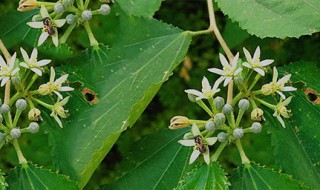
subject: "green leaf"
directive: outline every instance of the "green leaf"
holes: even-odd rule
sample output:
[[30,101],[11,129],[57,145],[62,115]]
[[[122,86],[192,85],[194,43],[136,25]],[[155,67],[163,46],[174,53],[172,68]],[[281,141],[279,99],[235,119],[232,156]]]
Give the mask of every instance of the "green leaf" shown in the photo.
[[287,175],[285,175],[267,168],[262,167],[253,163],[249,165],[241,165],[231,177],[230,179],[231,185],[231,189],[240,190],[248,190],[246,189],[255,190],[262,190],[267,189],[265,190],[280,189],[288,189],[292,190],[299,189],[303,189],[298,182],[293,180]]
[[6,190],[6,189],[8,185],[5,180],[4,176],[4,172],[3,174],[1,170],[0,171],[0,190]]
[[177,189],[186,190],[184,189],[203,190],[213,190],[217,189],[221,190],[225,189],[229,189],[229,183],[225,175],[225,173],[221,167],[217,162],[214,162],[209,165],[203,165],[199,168],[197,168],[194,170],[184,175],[187,175],[182,181]]
[[126,12],[128,15],[139,16],[148,17],[152,17],[156,11],[160,8],[161,2],[164,0],[151,0],[153,1],[147,0],[129,0],[131,1],[125,0],[117,0],[116,2],[118,3],[122,10]]
[[[300,90],[292,93],[294,97],[288,107],[292,110],[293,116],[288,120],[286,120],[286,129],[282,128],[277,120],[276,120],[270,114],[268,119],[270,127],[268,127],[271,132],[272,138],[272,143],[275,148],[275,156],[277,161],[283,170],[287,173],[293,175],[293,177],[303,182],[308,186],[314,189],[319,189],[320,187],[319,180],[320,182],[320,152],[316,150],[320,150],[320,120],[319,122],[320,114],[320,105],[315,105],[309,101],[306,95]],[[316,93],[320,91],[320,87],[317,84],[320,79],[318,74],[320,70],[315,63],[301,62],[292,64],[281,69],[282,73],[292,73],[291,81],[296,82],[300,82],[304,83],[303,89],[312,88]]]
[[[79,182],[80,189],[85,185],[96,168],[111,148],[122,131],[126,130],[127,127],[133,125],[159,89],[164,81],[168,79],[176,65],[182,60],[188,48],[191,38],[190,36],[178,29],[153,19],[148,19],[122,15],[119,19],[119,29],[117,39],[109,46],[113,47],[109,49],[103,46],[97,49],[90,49],[83,52],[82,56],[75,59],[71,60],[67,66],[60,69],[71,76],[67,79],[72,83],[82,84],[81,88],[71,93],[72,95],[68,104],[71,115],[68,122],[63,124],[65,128],[61,129],[53,122],[51,123],[50,132],[50,140],[53,147],[53,158],[55,162],[63,172]],[[94,97],[97,101],[92,102]]]
[[9,174],[7,178],[7,181],[9,185],[8,189],[11,190],[27,190],[25,189],[32,190],[38,190],[47,189],[54,190],[69,189],[67,190],[77,189],[76,183],[72,181],[69,180],[66,176],[55,173],[45,169],[40,168],[31,164],[27,164],[29,165],[20,165],[13,169]]
[[104,187],[104,189],[146,189],[172,189],[176,187],[183,173],[189,165],[188,162],[191,148],[181,146],[177,141],[183,138],[183,134],[188,130],[181,130],[173,131],[168,129],[164,129],[148,136],[132,145],[130,153],[124,156],[126,159],[122,162],[124,162],[126,172],[115,182]]
[[222,11],[230,17],[233,21],[237,21],[243,29],[246,29],[250,33],[262,38],[267,37],[275,37],[279,38],[292,37],[298,37],[302,35],[308,35],[320,31],[320,19],[319,15],[320,5],[320,1],[316,0],[310,0],[306,1],[298,0],[289,0],[285,1],[281,0],[265,1],[249,0],[245,1],[241,0],[217,0],[218,4]]
[[248,31],[243,30],[240,28],[238,23],[227,20],[227,22],[223,32],[222,35],[229,47],[229,48],[233,48],[240,44],[244,41],[250,36],[247,32]]
[[0,19],[0,37],[3,41],[7,48],[9,48],[13,46],[22,41],[26,42],[27,44],[32,46],[37,43],[37,36],[39,32],[39,31],[34,29],[30,27],[26,24],[27,22],[31,21],[32,17],[37,11],[38,10],[34,10],[32,11],[22,12],[14,11],[10,11],[6,14],[1,16]]

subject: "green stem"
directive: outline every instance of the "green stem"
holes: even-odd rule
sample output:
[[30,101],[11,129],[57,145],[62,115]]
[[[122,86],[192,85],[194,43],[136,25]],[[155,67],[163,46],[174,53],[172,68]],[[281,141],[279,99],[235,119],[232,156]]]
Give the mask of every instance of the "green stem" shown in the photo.
[[86,0],[84,5],[84,9],[87,9],[90,2],[90,0]]
[[33,97],[31,97],[32,100],[38,103],[44,107],[50,110],[51,110],[53,106],[44,102]]
[[98,48],[99,44],[97,40],[95,38],[93,34],[90,26],[88,21],[84,21],[84,22],[83,24],[86,31],[88,35],[90,41],[90,45],[94,47],[94,48]]
[[27,161],[22,152],[18,143],[17,139],[13,139],[12,143],[15,149],[19,160],[19,164],[23,165],[27,165]]
[[2,124],[0,124],[0,130],[2,130],[4,132],[9,132],[9,129]]
[[253,90],[252,95],[258,95],[262,94],[262,91],[260,90],[256,90],[258,91],[254,91]]
[[27,86],[25,90],[26,91],[30,90],[29,89],[39,76],[36,74],[34,74]]
[[213,97],[212,97],[208,99],[208,101],[210,105],[212,110],[215,114],[219,113],[216,107],[215,108]]
[[239,127],[239,125],[243,116],[245,112],[245,111],[241,109],[240,108],[237,116],[236,125],[235,123],[235,128]]
[[226,115],[227,117],[228,122],[231,128],[234,128],[232,129],[236,128],[235,125],[235,118],[233,112],[231,112],[231,113]]
[[16,109],[16,113],[13,121],[12,128],[15,128],[19,119],[22,112],[22,110],[18,109]]
[[77,7],[82,10],[83,10],[83,5],[84,7],[83,3],[83,0],[76,0]]
[[275,109],[276,106],[269,103],[256,97],[254,97],[254,101],[255,100],[259,102],[267,107],[271,109]]
[[184,33],[188,34],[192,36],[196,36],[210,33],[213,32],[209,29],[205,30],[195,31],[185,31]]
[[240,93],[236,95],[232,101],[231,105],[233,106],[241,99],[247,96],[246,95],[246,94],[242,92],[240,92]]
[[35,91],[31,91],[27,94],[31,95],[35,95],[39,94],[39,91],[37,90],[33,90]]
[[259,75],[258,73],[252,82],[248,89],[250,91],[258,81],[261,77],[260,73]]
[[249,164],[250,162],[250,161],[247,157],[243,149],[240,139],[236,139],[235,142],[236,145],[238,149],[242,162],[242,164]]
[[9,102],[8,105],[11,107],[15,101],[22,97],[23,97],[23,93],[19,92],[18,92],[13,96],[12,97]]
[[10,129],[14,128],[12,127],[12,123],[11,112],[10,111],[8,112],[9,113],[3,114],[6,125],[6,127],[7,125],[9,129]]
[[225,125],[219,126],[218,125],[217,129],[227,131],[231,130],[230,129],[230,127],[224,124]]
[[213,117],[214,115],[212,112],[202,100],[199,100],[195,102],[208,113],[210,117]]
[[73,30],[75,28],[76,24],[76,23],[70,25],[69,26],[63,35],[59,40],[60,44],[61,44],[65,43]]
[[189,121],[191,124],[194,123],[198,125],[202,125],[206,124],[207,121],[203,120],[193,120],[189,119]]
[[252,98],[249,98],[249,100],[252,105],[253,109],[258,108],[257,104],[255,102]]
[[250,68],[249,72],[245,78],[245,84],[249,85],[248,84],[248,83],[253,72],[252,68],[251,70]]
[[35,108],[35,107],[32,101],[30,100],[32,99],[27,99],[28,105],[29,103],[30,110],[34,108]]
[[24,85],[25,85],[26,80],[27,82],[27,77],[28,77],[31,71],[32,70],[27,69],[24,76],[21,80]]
[[56,3],[48,2],[39,2],[38,0],[37,4],[40,8],[42,5],[47,7],[48,6],[54,6],[55,4]]
[[217,161],[220,155],[228,143],[228,141],[221,143],[215,153],[212,155],[210,160],[212,161],[210,162],[214,162]]

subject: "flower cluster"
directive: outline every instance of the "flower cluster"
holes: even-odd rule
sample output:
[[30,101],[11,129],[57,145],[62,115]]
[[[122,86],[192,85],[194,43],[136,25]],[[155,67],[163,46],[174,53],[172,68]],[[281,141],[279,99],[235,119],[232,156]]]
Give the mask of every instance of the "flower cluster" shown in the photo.
[[[91,46],[97,46],[98,44],[92,32],[89,24],[89,20],[91,20],[93,15],[108,15],[111,10],[110,6],[107,4],[102,4],[99,9],[95,10],[91,10],[88,6],[90,0],[82,1],[84,0],[77,0],[76,3],[72,0],[60,0],[55,3],[51,2],[42,2],[35,0],[20,0],[18,8],[18,11],[27,11],[35,9],[40,7],[40,13],[34,16],[31,22],[27,23],[30,27],[43,30],[39,38],[38,42],[38,46],[42,45],[50,36],[54,45],[57,46],[60,44],[65,43],[67,39],[75,27],[79,25],[83,25],[88,35],[90,42]],[[59,38],[58,32],[58,28],[63,27],[66,23],[69,25],[64,34]]]
[[[273,81],[259,87],[257,83],[261,77],[265,75],[268,70],[268,66],[274,62],[270,59],[260,61],[260,48],[257,47],[253,56],[243,47],[246,60],[241,63],[238,52],[230,63],[221,53],[219,56],[223,69],[212,68],[207,70],[221,76],[215,82],[212,88],[209,81],[205,76],[202,81],[202,91],[191,89],[185,90],[191,102],[195,102],[207,112],[210,118],[206,120],[193,120],[183,116],[176,116],[171,120],[169,128],[174,130],[186,127],[191,126],[191,132],[186,133],[183,140],[178,142],[185,146],[192,146],[194,150],[190,158],[190,165],[202,154],[205,162],[208,164],[217,160],[220,154],[226,145],[231,143],[235,143],[240,153],[243,164],[250,162],[243,151],[240,139],[247,133],[260,133],[262,129],[262,122],[265,121],[263,108],[257,107],[261,105],[274,111],[273,116],[277,118],[282,126],[285,127],[285,123],[283,119],[291,117],[291,111],[286,107],[290,102],[293,97],[286,98],[283,92],[293,91],[297,89],[290,86],[284,86],[288,82],[291,76],[290,74],[285,76],[278,80],[278,71],[274,66],[273,71]],[[226,102],[224,98],[216,96],[220,91],[219,87],[221,83],[226,87],[233,80],[237,86],[238,94],[232,99]],[[279,99],[278,103],[273,104],[263,100],[263,96],[273,95]],[[217,142],[221,142],[214,154],[210,157],[209,151],[210,147]],[[248,122],[242,118],[252,118]],[[246,113],[250,117],[243,117]],[[205,99],[208,103],[204,102]]]
[[[22,133],[36,133],[39,129],[39,122],[42,122],[41,112],[38,106],[41,106],[51,111],[51,115],[57,122],[60,127],[62,127],[62,123],[60,118],[66,118],[68,115],[68,111],[63,107],[68,101],[70,97],[63,98],[62,94],[60,92],[73,90],[73,88],[61,85],[66,82],[68,75],[63,75],[55,81],[55,72],[52,66],[51,68],[51,74],[49,82],[38,87],[37,87],[35,82],[49,69],[46,66],[52,61],[48,59],[38,60],[38,50],[34,48],[30,56],[28,54],[23,48],[20,49],[23,60],[17,59],[17,55],[15,52],[6,62],[1,55],[0,58],[0,75],[1,87],[6,86],[4,101],[0,103],[0,148],[6,143],[14,140],[20,137]],[[52,104],[45,102],[41,100],[43,96],[52,94],[52,92],[56,94],[57,102]],[[7,85],[9,88],[12,83],[16,90],[8,90]],[[28,119],[27,122],[23,119]]]

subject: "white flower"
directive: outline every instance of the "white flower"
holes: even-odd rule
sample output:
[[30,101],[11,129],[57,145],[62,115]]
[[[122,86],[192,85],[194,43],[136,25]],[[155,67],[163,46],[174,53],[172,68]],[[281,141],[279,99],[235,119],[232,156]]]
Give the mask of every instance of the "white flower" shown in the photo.
[[68,110],[65,110],[63,107],[68,101],[70,97],[69,96],[65,98],[61,101],[60,101],[59,97],[57,102],[54,106],[53,104],[52,110],[52,114],[51,112],[50,116],[54,117],[54,118],[57,122],[61,128],[63,128],[62,123],[59,117],[63,118],[67,118],[69,114],[68,115]]
[[208,99],[213,97],[216,93],[220,91],[220,89],[218,89],[219,85],[222,81],[222,78],[219,78],[215,83],[211,89],[211,87],[207,78],[205,77],[203,77],[202,84],[202,92],[201,92],[197,90],[191,89],[185,90],[186,93],[191,94],[197,96],[196,99],[197,100],[204,99]]
[[37,74],[37,75],[42,76],[42,69],[41,67],[46,65],[50,63],[52,61],[47,59],[46,59],[39,61],[37,59],[38,52],[36,48],[34,48],[31,54],[30,59],[26,51],[22,48],[20,48],[24,61],[20,63],[20,66],[30,69]]
[[275,61],[270,59],[260,61],[260,47],[258,46],[255,51],[253,58],[252,58],[250,54],[246,48],[243,48],[244,53],[247,60],[247,62],[244,62],[242,65],[248,68],[250,68],[257,72],[258,73],[263,76],[265,75],[265,71],[263,67],[265,67],[273,63]]
[[290,97],[283,101],[281,98],[280,102],[276,105],[274,114],[272,115],[274,116],[278,119],[282,126],[285,128],[285,124],[282,118],[282,117],[287,118],[289,118],[291,115],[291,110],[289,110],[284,106],[286,106],[291,102],[292,98],[292,96],[290,96]]
[[209,71],[219,75],[221,75],[222,80],[224,80],[224,84],[222,85],[226,86],[228,85],[230,81],[242,71],[242,68],[238,68],[237,70],[237,65],[239,57],[239,53],[238,52],[232,61],[232,62],[230,65],[229,63],[225,57],[220,53],[219,55],[220,61],[223,67],[223,70],[215,68],[208,69]]
[[280,79],[278,80],[277,81],[278,76],[278,72],[275,66],[273,69],[273,77],[272,82],[263,86],[261,90],[264,95],[269,95],[275,93],[273,92],[277,92],[284,100],[286,98],[284,94],[281,92],[294,91],[296,90],[296,88],[289,86],[284,86],[289,80],[291,76],[291,74],[286,75]]
[[1,66],[0,70],[0,74],[1,86],[3,87],[10,79],[13,76],[19,71],[19,68],[14,68],[14,66],[16,59],[16,53],[14,53],[10,60],[8,64],[6,63],[2,57],[1,55],[0,58],[0,66]]
[[209,166],[210,162],[210,157],[208,145],[212,145],[217,141],[217,137],[211,137],[207,138],[203,137],[196,124],[193,124],[191,129],[195,139],[189,140],[179,140],[178,142],[183,145],[186,146],[193,146],[194,148],[189,161],[189,164],[191,164],[198,158],[200,154],[202,154],[205,161]]
[[39,86],[38,92],[42,95],[47,95],[52,93],[53,92],[61,99],[63,99],[63,96],[59,93],[61,92],[70,91],[74,90],[74,89],[68,86],[62,86],[63,83],[66,82],[67,78],[68,78],[68,74],[64,75],[59,78],[55,80],[55,72],[53,68],[52,66],[51,69],[50,79],[48,83]]
[[35,28],[42,28],[42,32],[39,38],[38,42],[38,46],[42,45],[45,40],[50,36],[52,37],[52,40],[55,46],[57,47],[59,42],[58,41],[58,33],[57,28],[61,27],[65,24],[66,20],[67,19],[63,19],[53,20],[50,16],[47,10],[44,6],[41,6],[40,13],[43,20],[42,22],[29,22],[27,23],[30,27]]

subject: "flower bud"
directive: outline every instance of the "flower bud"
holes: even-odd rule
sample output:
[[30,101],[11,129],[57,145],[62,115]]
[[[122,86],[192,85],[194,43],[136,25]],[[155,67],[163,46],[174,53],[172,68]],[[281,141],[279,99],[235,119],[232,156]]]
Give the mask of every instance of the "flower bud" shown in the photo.
[[183,137],[184,141],[185,140],[193,139],[194,137],[192,133],[190,132],[186,133],[185,133]]
[[74,2],[74,0],[62,0],[62,5],[67,8],[73,6]]
[[10,107],[6,104],[2,104],[0,108],[0,113],[2,114],[6,114],[10,111]]
[[92,18],[92,14],[91,11],[87,10],[86,10],[82,12],[82,16],[83,20],[85,20],[86,21],[91,19]]
[[103,15],[108,15],[110,13],[111,9],[109,5],[108,4],[105,4],[101,5],[101,6],[99,10],[99,13]]
[[14,138],[16,139],[20,137],[21,136],[21,132],[20,129],[16,128],[14,128],[10,131],[10,135]]
[[192,102],[196,102],[197,100],[196,101],[196,96],[192,94],[187,93],[189,94],[187,94],[189,100]]
[[20,87],[21,85],[21,78],[18,76],[13,76],[11,79],[12,84],[17,87]]
[[262,94],[268,96],[266,95],[270,95],[274,93],[273,86],[270,82],[269,84],[266,84],[262,86],[261,90]]
[[41,112],[40,110],[36,108],[32,108],[28,113],[28,119],[32,121],[38,121],[42,120],[41,117]]
[[39,127],[38,123],[34,122],[31,122],[28,127],[29,132],[32,133],[37,133],[39,131]]
[[216,126],[214,122],[212,121],[207,121],[205,125],[206,130],[210,132],[212,132],[216,130]]
[[251,119],[255,121],[262,121],[263,117],[263,110],[259,108],[256,108],[252,110],[251,115]]
[[258,122],[254,122],[250,128],[253,133],[260,133],[262,129],[262,125]]
[[4,122],[3,121],[3,117],[1,113],[0,115],[0,123]]
[[4,142],[5,136],[5,134],[0,132],[0,144],[3,140]]
[[65,8],[62,3],[56,3],[54,6],[54,12],[58,14],[60,14],[64,13],[65,9]]
[[16,102],[16,108],[20,110],[25,110],[27,107],[27,101],[23,99],[18,99]]
[[238,104],[239,108],[243,110],[247,110],[250,106],[250,102],[246,99],[241,99]]
[[280,107],[279,111],[282,117],[283,116],[285,118],[289,118],[291,115],[291,110],[288,110],[285,106],[281,106],[283,107]]
[[235,130],[234,128],[233,135],[235,138],[239,138],[243,137],[244,133],[244,132],[242,128],[236,128]]
[[19,11],[24,12],[22,11],[27,11],[35,9],[38,7],[38,3],[37,0],[20,0],[19,5],[20,6],[16,9]]
[[75,15],[71,14],[68,14],[66,17],[66,21],[68,24],[72,24],[76,23],[77,19]]
[[236,76],[234,80],[236,85],[239,87],[243,87],[244,85],[244,78],[241,76]]
[[39,94],[44,96],[49,94],[53,91],[52,90],[50,83],[46,83],[48,84],[44,84],[40,85],[40,86],[38,90]]
[[219,113],[215,115],[214,118],[214,123],[218,126],[220,126],[224,124],[226,120],[226,118],[224,114],[223,113]]
[[228,135],[224,132],[220,132],[219,134],[218,132],[217,139],[219,142],[224,142],[228,140]]
[[220,98],[219,96],[215,98],[214,101],[214,105],[217,109],[221,110],[225,104],[225,100],[221,97]]
[[222,112],[227,115],[230,114],[231,114],[232,110],[233,112],[233,107],[229,104],[225,104],[223,107]]
[[173,117],[170,121],[170,124],[169,129],[170,129],[174,130],[183,128],[191,125],[191,124],[188,118],[184,116],[177,116]]

